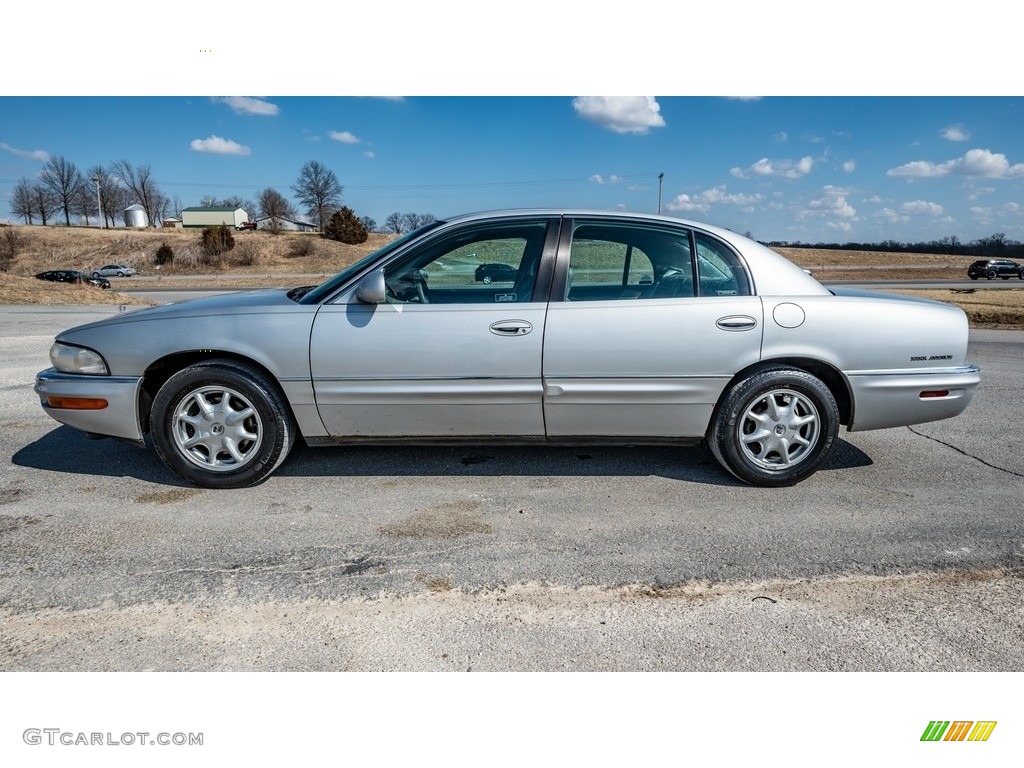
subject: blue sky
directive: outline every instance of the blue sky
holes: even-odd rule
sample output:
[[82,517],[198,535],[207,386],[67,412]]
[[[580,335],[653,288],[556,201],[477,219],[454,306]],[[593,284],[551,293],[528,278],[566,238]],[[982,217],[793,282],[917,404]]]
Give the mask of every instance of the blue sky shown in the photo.
[[[349,6],[312,24],[268,23],[264,13],[239,13],[196,25],[204,5],[185,0],[172,12],[101,1],[68,9],[48,23],[44,56],[36,34],[9,35],[0,48],[0,219],[9,218],[9,189],[21,177],[37,174],[46,156],[65,156],[83,169],[121,159],[150,164],[164,194],[194,205],[205,195],[253,197],[265,185],[287,194],[303,163],[316,158],[332,169],[345,187],[344,204],[381,222],[392,211],[446,215],[498,207],[567,206],[654,212],[658,206],[658,174],[664,172],[663,212],[734,228],[763,240],[816,241],[928,240],[954,235],[965,241],[999,232],[1024,241],[1024,108],[1016,49],[964,34],[971,19],[1011,19],[998,0],[974,0],[970,10],[862,0],[855,11],[825,15],[813,0],[689,5],[684,16],[666,14],[662,2],[643,0],[605,10],[539,0],[518,0],[514,10],[460,0],[390,0]],[[5,29],[33,29],[38,23],[36,7],[21,4],[4,10]],[[279,96],[222,98],[224,91],[270,93]],[[606,99],[573,94],[673,94]],[[763,94],[764,98],[725,98],[728,94]]]
[[503,207],[564,206],[654,212],[658,205],[658,174],[663,171],[662,212],[725,226],[766,240],[841,241],[920,240],[955,235],[965,241],[998,232],[1024,240],[1024,97],[421,97],[387,98],[317,97],[0,97],[0,217],[9,217],[9,192],[18,178],[36,176],[47,156],[65,156],[83,169],[121,159],[150,164],[163,192],[191,206],[205,195],[252,197],[269,185],[288,195],[303,162],[316,159],[333,169],[345,188],[344,204],[381,222],[392,211],[446,214]]

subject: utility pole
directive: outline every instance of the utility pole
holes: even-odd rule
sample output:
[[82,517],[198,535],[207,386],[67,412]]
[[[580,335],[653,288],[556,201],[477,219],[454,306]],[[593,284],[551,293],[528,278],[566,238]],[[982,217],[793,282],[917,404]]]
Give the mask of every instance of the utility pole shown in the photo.
[[662,190],[663,184],[664,172],[660,172],[658,176],[659,185],[658,204],[658,214],[660,215],[662,212]]
[[100,186],[100,178],[99,176],[91,178],[96,184],[98,214],[102,222],[101,228],[106,228],[106,220],[103,214]]

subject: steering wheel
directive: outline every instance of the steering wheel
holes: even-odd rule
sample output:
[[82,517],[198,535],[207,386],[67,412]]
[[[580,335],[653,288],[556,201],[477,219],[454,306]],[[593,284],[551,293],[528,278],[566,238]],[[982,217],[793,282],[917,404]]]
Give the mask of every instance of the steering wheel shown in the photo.
[[422,268],[396,277],[394,284],[389,280],[385,280],[385,296],[394,303],[417,303],[426,304],[430,303],[426,272]]

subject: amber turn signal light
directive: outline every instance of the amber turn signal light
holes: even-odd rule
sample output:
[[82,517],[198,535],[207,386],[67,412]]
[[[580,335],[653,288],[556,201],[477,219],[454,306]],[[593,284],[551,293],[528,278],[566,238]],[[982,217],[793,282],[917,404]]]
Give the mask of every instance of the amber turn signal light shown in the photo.
[[100,398],[66,397],[62,396],[48,396],[46,399],[47,405],[52,408],[78,410],[96,410],[105,409],[108,404],[107,400]]

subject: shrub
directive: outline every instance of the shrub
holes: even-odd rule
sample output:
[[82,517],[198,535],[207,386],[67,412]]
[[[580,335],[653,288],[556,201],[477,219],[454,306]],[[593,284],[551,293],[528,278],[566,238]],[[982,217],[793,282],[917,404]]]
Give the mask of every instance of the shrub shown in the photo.
[[347,244],[362,244],[368,239],[368,230],[349,207],[343,207],[334,213],[323,231],[323,237]]
[[252,266],[259,263],[262,249],[260,244],[251,240],[245,240],[239,244],[235,250],[238,264],[245,266]]
[[15,258],[19,249],[23,244],[23,238],[19,229],[12,227],[5,227],[3,231],[3,235],[0,239],[0,271],[5,272],[9,269]]
[[303,235],[299,235],[294,238],[287,256],[290,258],[310,256],[316,254],[316,245],[315,241],[311,236]]
[[217,259],[223,254],[232,250],[235,244],[234,239],[229,229],[224,225],[203,228],[201,243],[204,252],[210,259]]
[[165,265],[173,262],[174,254],[173,249],[165,243],[162,243],[155,253],[155,260],[158,265]]

